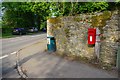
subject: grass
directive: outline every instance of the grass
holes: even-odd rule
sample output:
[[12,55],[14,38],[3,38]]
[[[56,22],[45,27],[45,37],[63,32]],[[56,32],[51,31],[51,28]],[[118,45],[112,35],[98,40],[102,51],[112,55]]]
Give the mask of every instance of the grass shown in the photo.
[[1,31],[0,38],[10,38],[18,36],[16,35],[12,35],[12,29],[10,28],[0,28]]
[[[24,35],[12,35],[12,33],[10,32],[8,33],[6,33],[0,34],[0,38],[11,38],[15,37],[24,36]],[[41,33],[45,33],[43,32],[39,32],[37,33],[27,33],[26,35],[33,35]]]
[[8,38],[17,37],[19,35],[12,35],[12,33],[5,33],[0,36],[2,38]]

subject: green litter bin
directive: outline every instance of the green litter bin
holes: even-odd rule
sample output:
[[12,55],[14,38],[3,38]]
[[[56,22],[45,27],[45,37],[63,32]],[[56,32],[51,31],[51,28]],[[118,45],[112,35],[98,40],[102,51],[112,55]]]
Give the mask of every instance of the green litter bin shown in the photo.
[[47,37],[47,47],[48,51],[52,51],[52,52],[56,51],[56,45],[55,38],[53,37]]

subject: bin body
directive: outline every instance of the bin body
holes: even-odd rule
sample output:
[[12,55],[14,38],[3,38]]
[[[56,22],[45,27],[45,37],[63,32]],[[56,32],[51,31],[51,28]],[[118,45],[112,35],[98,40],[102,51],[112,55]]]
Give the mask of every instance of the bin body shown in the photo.
[[54,51],[52,52],[56,51],[56,45],[55,38],[53,37],[47,37],[47,47],[48,51]]

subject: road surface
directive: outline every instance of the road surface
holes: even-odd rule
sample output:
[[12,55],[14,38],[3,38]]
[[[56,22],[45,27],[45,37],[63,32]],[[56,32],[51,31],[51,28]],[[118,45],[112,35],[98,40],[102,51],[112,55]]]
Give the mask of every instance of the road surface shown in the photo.
[[2,50],[2,55],[0,55],[0,61],[2,65],[1,67],[0,65],[0,70],[2,73],[1,75],[0,73],[0,77],[5,78],[20,78],[20,77],[16,69],[15,70],[16,62],[16,57],[15,52],[20,49],[30,45],[37,42],[38,41],[46,39],[47,37],[46,33],[41,33],[43,34],[31,35],[27,35],[19,37],[14,38],[2,39],[0,41],[2,41],[2,43],[0,43],[0,45],[2,45],[2,47],[0,49],[1,52]]

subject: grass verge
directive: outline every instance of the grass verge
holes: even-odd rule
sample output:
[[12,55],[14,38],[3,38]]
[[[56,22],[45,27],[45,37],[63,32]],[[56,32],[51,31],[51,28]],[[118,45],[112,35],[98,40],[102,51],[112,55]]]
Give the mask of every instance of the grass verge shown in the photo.
[[0,36],[2,38],[8,38],[17,37],[19,35],[12,35],[12,33],[5,33]]

